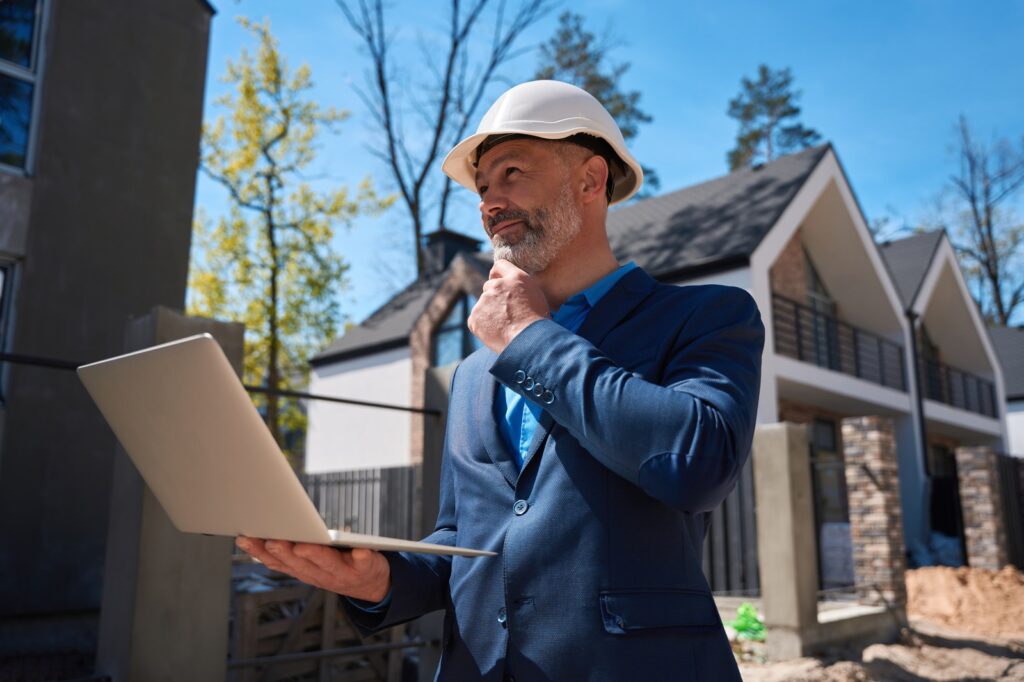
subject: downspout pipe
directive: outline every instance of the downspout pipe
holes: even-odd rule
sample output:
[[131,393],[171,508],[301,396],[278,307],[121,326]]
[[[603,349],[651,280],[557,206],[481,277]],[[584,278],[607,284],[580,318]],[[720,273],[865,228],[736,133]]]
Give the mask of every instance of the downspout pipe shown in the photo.
[[915,385],[916,398],[914,407],[919,428],[922,463],[928,476],[927,467],[928,445],[926,430],[926,422],[924,412],[922,379],[920,375],[921,365],[918,353],[917,330],[917,321],[920,316],[911,309],[907,309],[905,313],[909,324],[910,332],[912,366]]

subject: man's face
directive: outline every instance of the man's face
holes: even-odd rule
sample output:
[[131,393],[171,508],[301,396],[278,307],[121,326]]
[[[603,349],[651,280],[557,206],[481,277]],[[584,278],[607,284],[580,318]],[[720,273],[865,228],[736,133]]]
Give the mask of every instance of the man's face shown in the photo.
[[579,154],[570,145],[542,140],[516,139],[501,143],[484,153],[479,162],[476,178],[483,228],[492,241],[495,260],[505,259],[530,274],[542,272],[577,235],[582,227],[582,216],[570,183],[572,163]]

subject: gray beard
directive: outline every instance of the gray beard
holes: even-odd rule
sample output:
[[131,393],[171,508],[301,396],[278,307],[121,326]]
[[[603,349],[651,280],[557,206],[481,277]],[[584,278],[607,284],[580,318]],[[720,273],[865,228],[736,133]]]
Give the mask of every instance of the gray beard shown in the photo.
[[573,200],[571,188],[565,183],[553,205],[530,212],[529,218],[524,221],[524,234],[515,242],[506,241],[500,236],[492,241],[494,261],[502,259],[510,262],[531,275],[543,272],[561,252],[579,233],[582,227],[582,216]]

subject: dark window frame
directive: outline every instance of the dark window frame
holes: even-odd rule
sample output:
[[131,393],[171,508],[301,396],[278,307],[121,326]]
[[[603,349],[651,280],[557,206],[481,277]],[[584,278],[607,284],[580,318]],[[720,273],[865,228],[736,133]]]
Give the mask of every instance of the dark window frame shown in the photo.
[[28,68],[0,57],[0,75],[31,85],[30,106],[23,167],[0,162],[0,172],[24,176],[32,176],[35,164],[35,152],[41,94],[40,82],[44,59],[43,45],[50,6],[49,0],[34,0],[35,9],[31,48]]

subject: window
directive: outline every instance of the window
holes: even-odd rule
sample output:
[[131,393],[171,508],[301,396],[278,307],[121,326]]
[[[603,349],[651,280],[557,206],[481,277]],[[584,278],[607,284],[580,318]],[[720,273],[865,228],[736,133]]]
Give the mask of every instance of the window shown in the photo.
[[39,39],[41,28],[41,0],[0,0],[0,168],[22,172],[29,172],[30,164],[33,104],[36,94],[40,58]]
[[836,304],[828,292],[806,249],[804,253],[807,272],[807,301],[812,310],[812,328],[815,362],[820,366],[836,370],[840,370],[838,347],[838,332],[836,318]]
[[468,317],[477,299],[471,296],[464,295],[454,305],[447,317],[435,331],[432,338],[432,366],[443,366],[461,360],[483,345],[469,330],[467,324]]

